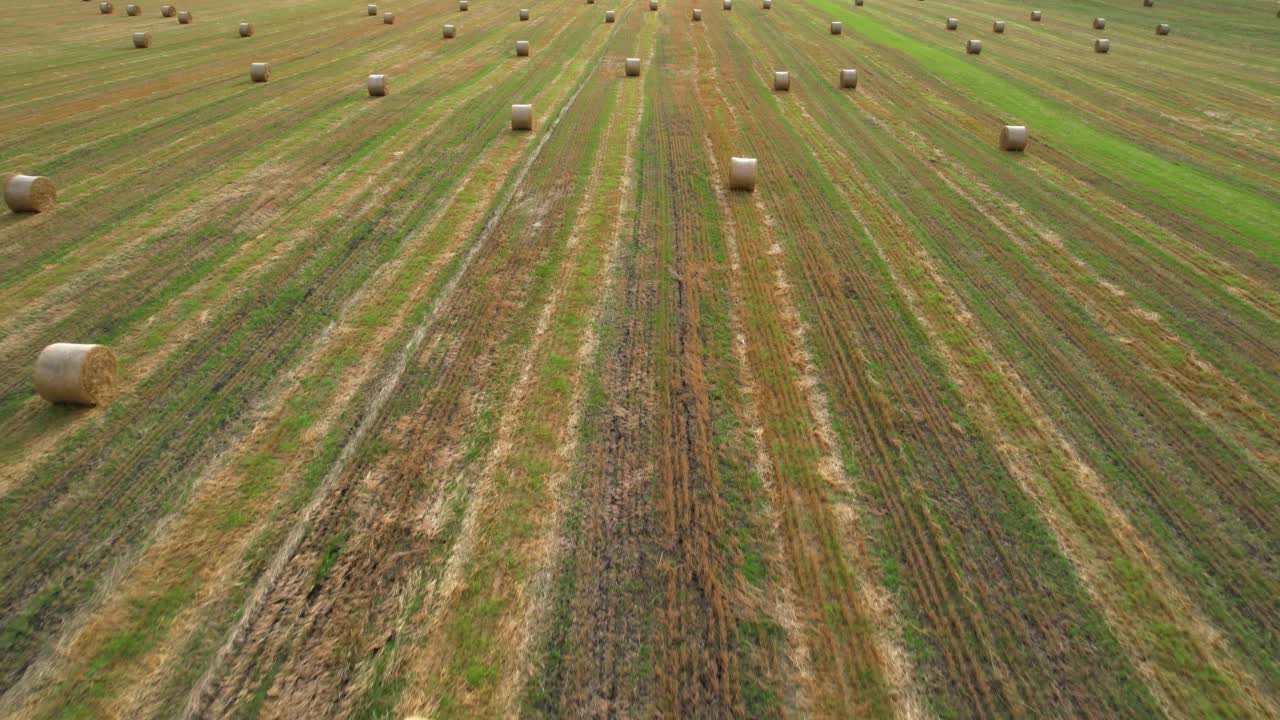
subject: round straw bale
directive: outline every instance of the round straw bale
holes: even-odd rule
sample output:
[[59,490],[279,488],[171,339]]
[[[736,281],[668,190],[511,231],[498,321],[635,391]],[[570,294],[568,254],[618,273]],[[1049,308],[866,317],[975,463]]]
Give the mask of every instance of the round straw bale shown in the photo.
[[462,12],[469,11],[469,4],[468,0],[459,0],[459,11]]
[[172,5],[163,5],[161,8],[161,13],[162,17],[166,18],[170,18],[176,16],[176,8]]
[[629,57],[625,59],[624,65],[625,77],[637,77],[640,75],[641,67],[641,59],[637,57]]
[[378,14],[378,8],[376,4],[368,4],[367,7],[367,14],[372,17],[376,17]]
[[649,0],[649,7],[650,11],[658,11],[658,0]]
[[518,40],[515,45],[516,55],[518,57],[528,57],[530,53],[530,44],[528,40]]
[[383,15],[383,21],[385,25],[390,25],[394,24],[395,20],[395,14],[392,12],[385,12]]
[[1101,17],[1097,17],[1093,19],[1092,25],[1093,29],[1105,29],[1106,23],[1106,19]]
[[946,29],[949,31],[954,31],[958,29],[958,19],[954,18],[948,18],[946,21]]
[[135,48],[140,49],[144,49],[150,47],[151,41],[151,34],[148,32],[134,32],[132,35],[132,41]]
[[834,35],[838,35],[842,34],[842,22],[834,21],[830,23],[830,34]]
[[367,84],[369,95],[373,97],[379,97],[386,96],[389,92],[389,78],[383,74],[368,75]]
[[530,12],[528,8],[519,9],[518,16],[520,21],[528,21],[530,18]]
[[249,23],[239,23],[239,33],[240,37],[251,37],[254,33],[253,26]]
[[1026,126],[1019,126],[1007,125],[1003,127],[1000,138],[1000,148],[1007,151],[1023,151],[1027,147],[1028,141],[1028,135]]
[[1097,53],[1109,53],[1110,43],[1109,39],[1096,39],[1094,43],[1094,51]]
[[193,16],[191,12],[183,10],[177,13],[178,20],[180,24],[191,24],[193,21]]
[[608,10],[605,14],[605,23],[615,23],[615,10]]
[[789,72],[785,71],[774,71],[773,85],[775,91],[789,91],[790,87],[790,77]]
[[442,35],[444,39],[451,39],[456,37],[456,26],[452,24],[444,24],[442,30]]
[[841,88],[850,89],[856,89],[858,81],[858,74],[856,69],[841,69],[839,73],[839,82]]
[[992,29],[994,33],[999,34],[1004,34],[1006,27],[1006,23],[1003,21],[993,21]]
[[980,54],[982,47],[982,41],[977,39],[971,39],[966,42],[966,46],[965,46],[967,54]]
[[756,184],[757,166],[757,160],[753,158],[732,157],[730,172],[730,189],[753,192]]
[[270,64],[262,62],[251,63],[251,80],[256,83],[264,83],[269,81],[271,76]]
[[99,4],[100,14],[112,14],[114,11],[114,5],[110,2],[101,2]]
[[702,10],[698,8],[694,8],[692,11],[692,21],[699,22],[702,20]]
[[533,127],[533,110],[531,104],[513,104],[511,107],[511,127],[513,131],[532,131]]
[[1161,36],[1168,35],[1170,31],[1170,26],[1165,23],[1161,23],[1156,26],[1156,34]]
[[105,346],[92,344],[55,343],[44,348],[37,357],[33,373],[35,386],[39,395],[49,402],[85,405],[98,405],[107,403],[117,393],[117,361],[111,350]]
[[732,11],[732,0],[723,0],[723,5],[722,3],[723,10],[728,11]]
[[1036,10],[1031,12],[1030,17],[1031,21],[1036,22],[1040,22],[1042,19],[1042,11]]
[[772,0],[762,0],[762,8],[765,10],[770,10],[772,6]]
[[126,14],[129,16],[137,16],[141,15],[141,9],[138,5],[134,4],[128,4],[126,7]]
[[51,211],[56,203],[56,189],[52,181],[46,177],[23,175],[19,174],[7,178],[4,183],[4,198],[8,207],[15,213],[37,213]]

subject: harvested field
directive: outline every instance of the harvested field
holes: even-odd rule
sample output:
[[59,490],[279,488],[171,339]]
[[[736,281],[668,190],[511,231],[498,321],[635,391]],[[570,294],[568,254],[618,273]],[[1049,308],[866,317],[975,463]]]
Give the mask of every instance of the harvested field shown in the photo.
[[[1018,3],[786,1],[700,15],[695,0],[609,4],[552,0],[530,12],[506,0],[368,6],[343,0],[203,0],[186,26],[155,6],[113,14],[92,3],[0,2],[10,33],[0,52],[0,175],[48,177],[58,202],[0,216],[0,718],[775,717],[1280,717],[1280,63],[1275,11],[1257,3],[1044,2],[1041,21]],[[38,353],[53,343],[104,345],[115,359],[108,398],[38,392],[32,379]],[[731,187],[734,158],[756,159],[749,186]],[[947,19],[984,38],[968,54]],[[370,98],[372,73],[394,80],[394,91]],[[1100,16],[1112,51],[1093,52]],[[532,105],[530,129],[509,112]]]

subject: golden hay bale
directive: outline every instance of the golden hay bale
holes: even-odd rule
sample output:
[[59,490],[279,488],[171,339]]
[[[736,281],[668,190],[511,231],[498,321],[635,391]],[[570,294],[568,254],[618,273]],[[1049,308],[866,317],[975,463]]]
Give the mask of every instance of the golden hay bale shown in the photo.
[[856,89],[858,81],[858,74],[856,69],[841,69],[839,73],[839,83],[841,88],[850,89]]
[[519,9],[518,16],[520,21],[528,21],[530,18],[530,12],[528,8]]
[[954,18],[948,18],[946,21],[946,29],[949,31],[954,31],[958,29],[958,19]]
[[110,349],[102,345],[90,344],[56,343],[44,348],[37,357],[33,374],[36,391],[48,402],[87,405],[105,405],[118,391],[116,358]]
[[608,10],[605,14],[605,23],[614,23],[616,15],[614,10]]
[[247,23],[239,23],[239,33],[240,37],[250,37],[254,34],[254,30],[252,24],[245,22]]
[[698,8],[694,8],[692,11],[692,21],[699,22],[702,20],[702,10]]
[[7,178],[4,182],[4,199],[8,207],[15,213],[37,213],[51,211],[56,203],[56,188],[51,180],[43,176],[32,176],[19,174]]
[[1165,23],[1161,23],[1156,26],[1156,34],[1162,36],[1168,35],[1170,31],[1170,26]]
[[993,21],[992,29],[994,33],[999,34],[1004,34],[1006,27],[1006,23],[1003,21]]
[[132,35],[132,41],[135,48],[140,49],[150,48],[151,42],[151,34],[148,32],[134,32]]
[[1096,17],[1092,22],[1093,29],[1105,29],[1106,23],[1105,18],[1100,17]]
[[385,25],[390,25],[394,24],[395,20],[395,14],[392,12],[385,12],[383,15],[383,21]]
[[110,2],[101,2],[99,4],[100,14],[112,14],[114,11],[114,5]]
[[785,71],[774,71],[773,86],[775,91],[789,91],[791,81],[789,72]]
[[456,37],[456,26],[452,24],[445,24],[442,28],[442,35],[444,39],[451,39]]
[[170,18],[176,16],[176,8],[172,5],[163,5],[161,8],[161,13],[162,17],[166,18]]
[[1110,43],[1109,39],[1096,39],[1094,43],[1094,49],[1095,53],[1109,53]]
[[982,40],[971,39],[966,42],[966,53],[971,54],[980,54],[982,47]]
[[637,77],[640,75],[641,67],[641,59],[637,57],[629,57],[624,60],[625,76],[628,77]]
[[838,35],[842,34],[842,22],[836,21],[830,22],[830,34],[834,35]]
[[517,57],[528,57],[530,53],[530,44],[528,40],[517,40],[515,46]]
[[1017,126],[1007,125],[1003,127],[1000,138],[1000,148],[1007,151],[1023,151],[1027,147],[1028,141],[1028,135],[1026,126]]
[[649,0],[649,7],[650,11],[658,11],[658,0]]
[[260,83],[269,82],[271,75],[270,64],[263,62],[256,62],[251,64],[251,80],[256,83]]
[[1034,22],[1040,22],[1042,19],[1042,11],[1036,10],[1031,12],[1030,16],[1030,20]]
[[141,9],[138,5],[134,4],[128,4],[126,7],[126,14],[129,16],[137,16],[141,15]]
[[533,110],[531,104],[513,104],[511,107],[511,129],[514,131],[532,131],[533,127]]
[[723,0],[723,5],[722,3],[723,10],[728,11],[732,11],[732,0]]
[[369,95],[373,97],[379,97],[386,96],[389,92],[389,78],[383,74],[368,75],[367,84]]
[[757,170],[757,160],[753,158],[732,157],[730,172],[730,189],[751,192],[755,190]]
[[378,14],[378,8],[376,4],[368,4],[367,7],[367,14],[372,17],[376,17]]
[[193,14],[189,11],[180,11],[177,16],[180,24],[191,24],[193,21]]

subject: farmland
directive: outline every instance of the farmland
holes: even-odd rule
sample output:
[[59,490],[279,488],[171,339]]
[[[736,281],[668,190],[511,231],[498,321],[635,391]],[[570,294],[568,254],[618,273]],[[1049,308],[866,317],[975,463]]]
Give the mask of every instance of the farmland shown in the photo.
[[[1269,2],[864,0],[736,0],[728,12],[715,0],[502,0],[379,0],[378,15],[353,0],[191,0],[187,25],[143,0],[138,17],[73,0],[0,0],[0,172],[45,175],[59,187],[55,210],[0,219],[0,718],[789,717],[793,718],[1280,717],[1280,19]],[[31,365],[53,342],[104,343],[119,359],[120,395],[100,408],[51,405],[34,392]],[[758,159],[754,192],[728,189],[733,157]],[[1028,127],[1026,152],[998,148],[1004,125]],[[511,131],[510,106],[533,105],[532,132]],[[386,97],[366,91],[369,74],[390,78]],[[269,82],[250,81],[253,62],[270,62]],[[841,68],[858,69],[857,89],[840,87]],[[791,72],[790,91],[773,91],[778,70]]]

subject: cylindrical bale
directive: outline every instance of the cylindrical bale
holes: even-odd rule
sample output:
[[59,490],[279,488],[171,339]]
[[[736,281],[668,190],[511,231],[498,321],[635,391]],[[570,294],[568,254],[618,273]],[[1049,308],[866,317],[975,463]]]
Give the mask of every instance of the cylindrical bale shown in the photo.
[[770,10],[772,6],[772,0],[762,0],[762,8],[765,10]]
[[785,71],[775,71],[773,79],[773,86],[775,91],[789,91],[791,81],[789,72]]
[[723,10],[728,11],[732,11],[732,0],[723,0],[723,5],[722,3]]
[[511,107],[511,127],[513,131],[531,131],[533,128],[533,110],[531,104],[513,104]]
[[528,21],[530,18],[530,12],[528,8],[519,9],[518,16],[520,21]]
[[1105,29],[1106,23],[1106,19],[1101,17],[1097,17],[1093,19],[1092,25],[1093,29]]
[[605,23],[614,23],[616,15],[614,10],[608,10],[605,14]]
[[49,402],[85,405],[97,405],[104,404],[114,397],[118,388],[116,359],[113,352],[105,346],[92,344],[55,343],[44,348],[37,357],[33,374],[35,387],[39,395]]
[[1022,151],[1026,149],[1028,142],[1028,135],[1026,126],[1015,126],[1007,125],[1003,127],[1000,137],[1000,148],[1007,151]]
[[625,71],[625,76],[630,77],[637,77],[640,75],[641,67],[641,58],[633,57],[626,58],[624,63]]
[[142,12],[141,8],[135,4],[128,4],[126,7],[126,14],[129,16],[140,16]]
[[702,10],[698,8],[694,8],[692,11],[692,21],[699,22],[702,20]]
[[151,42],[151,34],[148,32],[134,32],[132,35],[132,41],[135,48],[140,49],[150,48]]
[[456,37],[456,26],[452,24],[444,24],[442,30],[442,35],[444,39],[451,39]]
[[999,34],[1004,34],[1006,27],[1006,23],[1003,21],[993,21],[992,29],[994,33]]
[[191,12],[183,10],[177,13],[178,20],[180,24],[192,24],[194,18]]
[[367,7],[367,14],[372,17],[376,17],[378,14],[378,8],[376,4],[368,4]]
[[516,55],[518,57],[528,57],[530,53],[530,44],[528,40],[518,40],[515,45]]
[[110,2],[101,2],[99,4],[100,14],[112,14],[114,11],[114,5]]
[[390,25],[394,24],[395,20],[395,14],[392,12],[385,12],[383,15],[383,21],[385,25]]
[[753,192],[756,184],[757,166],[757,160],[753,158],[732,157],[731,161],[730,176],[730,189]]
[[256,83],[260,83],[269,82],[271,75],[270,64],[263,62],[256,62],[251,64],[251,80]]
[[1030,12],[1030,17],[1031,21],[1036,22],[1040,22],[1042,19],[1042,11],[1037,10]]
[[982,40],[971,39],[966,42],[966,52],[969,54],[980,54],[982,47]]
[[56,203],[56,188],[48,177],[24,175],[19,174],[9,177],[4,183],[4,201],[14,213],[37,213],[51,211]]
[[163,5],[161,8],[161,14],[163,18],[173,18],[176,14],[176,8],[172,5]]
[[658,0],[649,0],[649,7],[650,11],[658,11]]
[[838,35],[842,34],[842,22],[834,21],[830,23],[830,34],[834,35]]
[[1156,34],[1161,36],[1168,35],[1170,31],[1170,26],[1165,23],[1161,23],[1156,26]]
[[369,95],[373,97],[379,97],[386,96],[389,92],[389,78],[383,74],[368,75],[367,84]]
[[1097,53],[1109,53],[1110,43],[1109,39],[1100,39],[1095,39],[1094,46],[1094,51]]
[[254,30],[252,24],[248,23],[239,23],[239,35],[243,38],[250,37],[254,34]]
[[949,31],[954,31],[958,29],[958,19],[954,18],[948,18],[946,21],[946,29]]
[[469,0],[459,0],[459,11],[462,12],[469,11]]
[[840,87],[846,89],[856,89],[858,81],[858,74],[856,69],[840,69],[839,78]]

